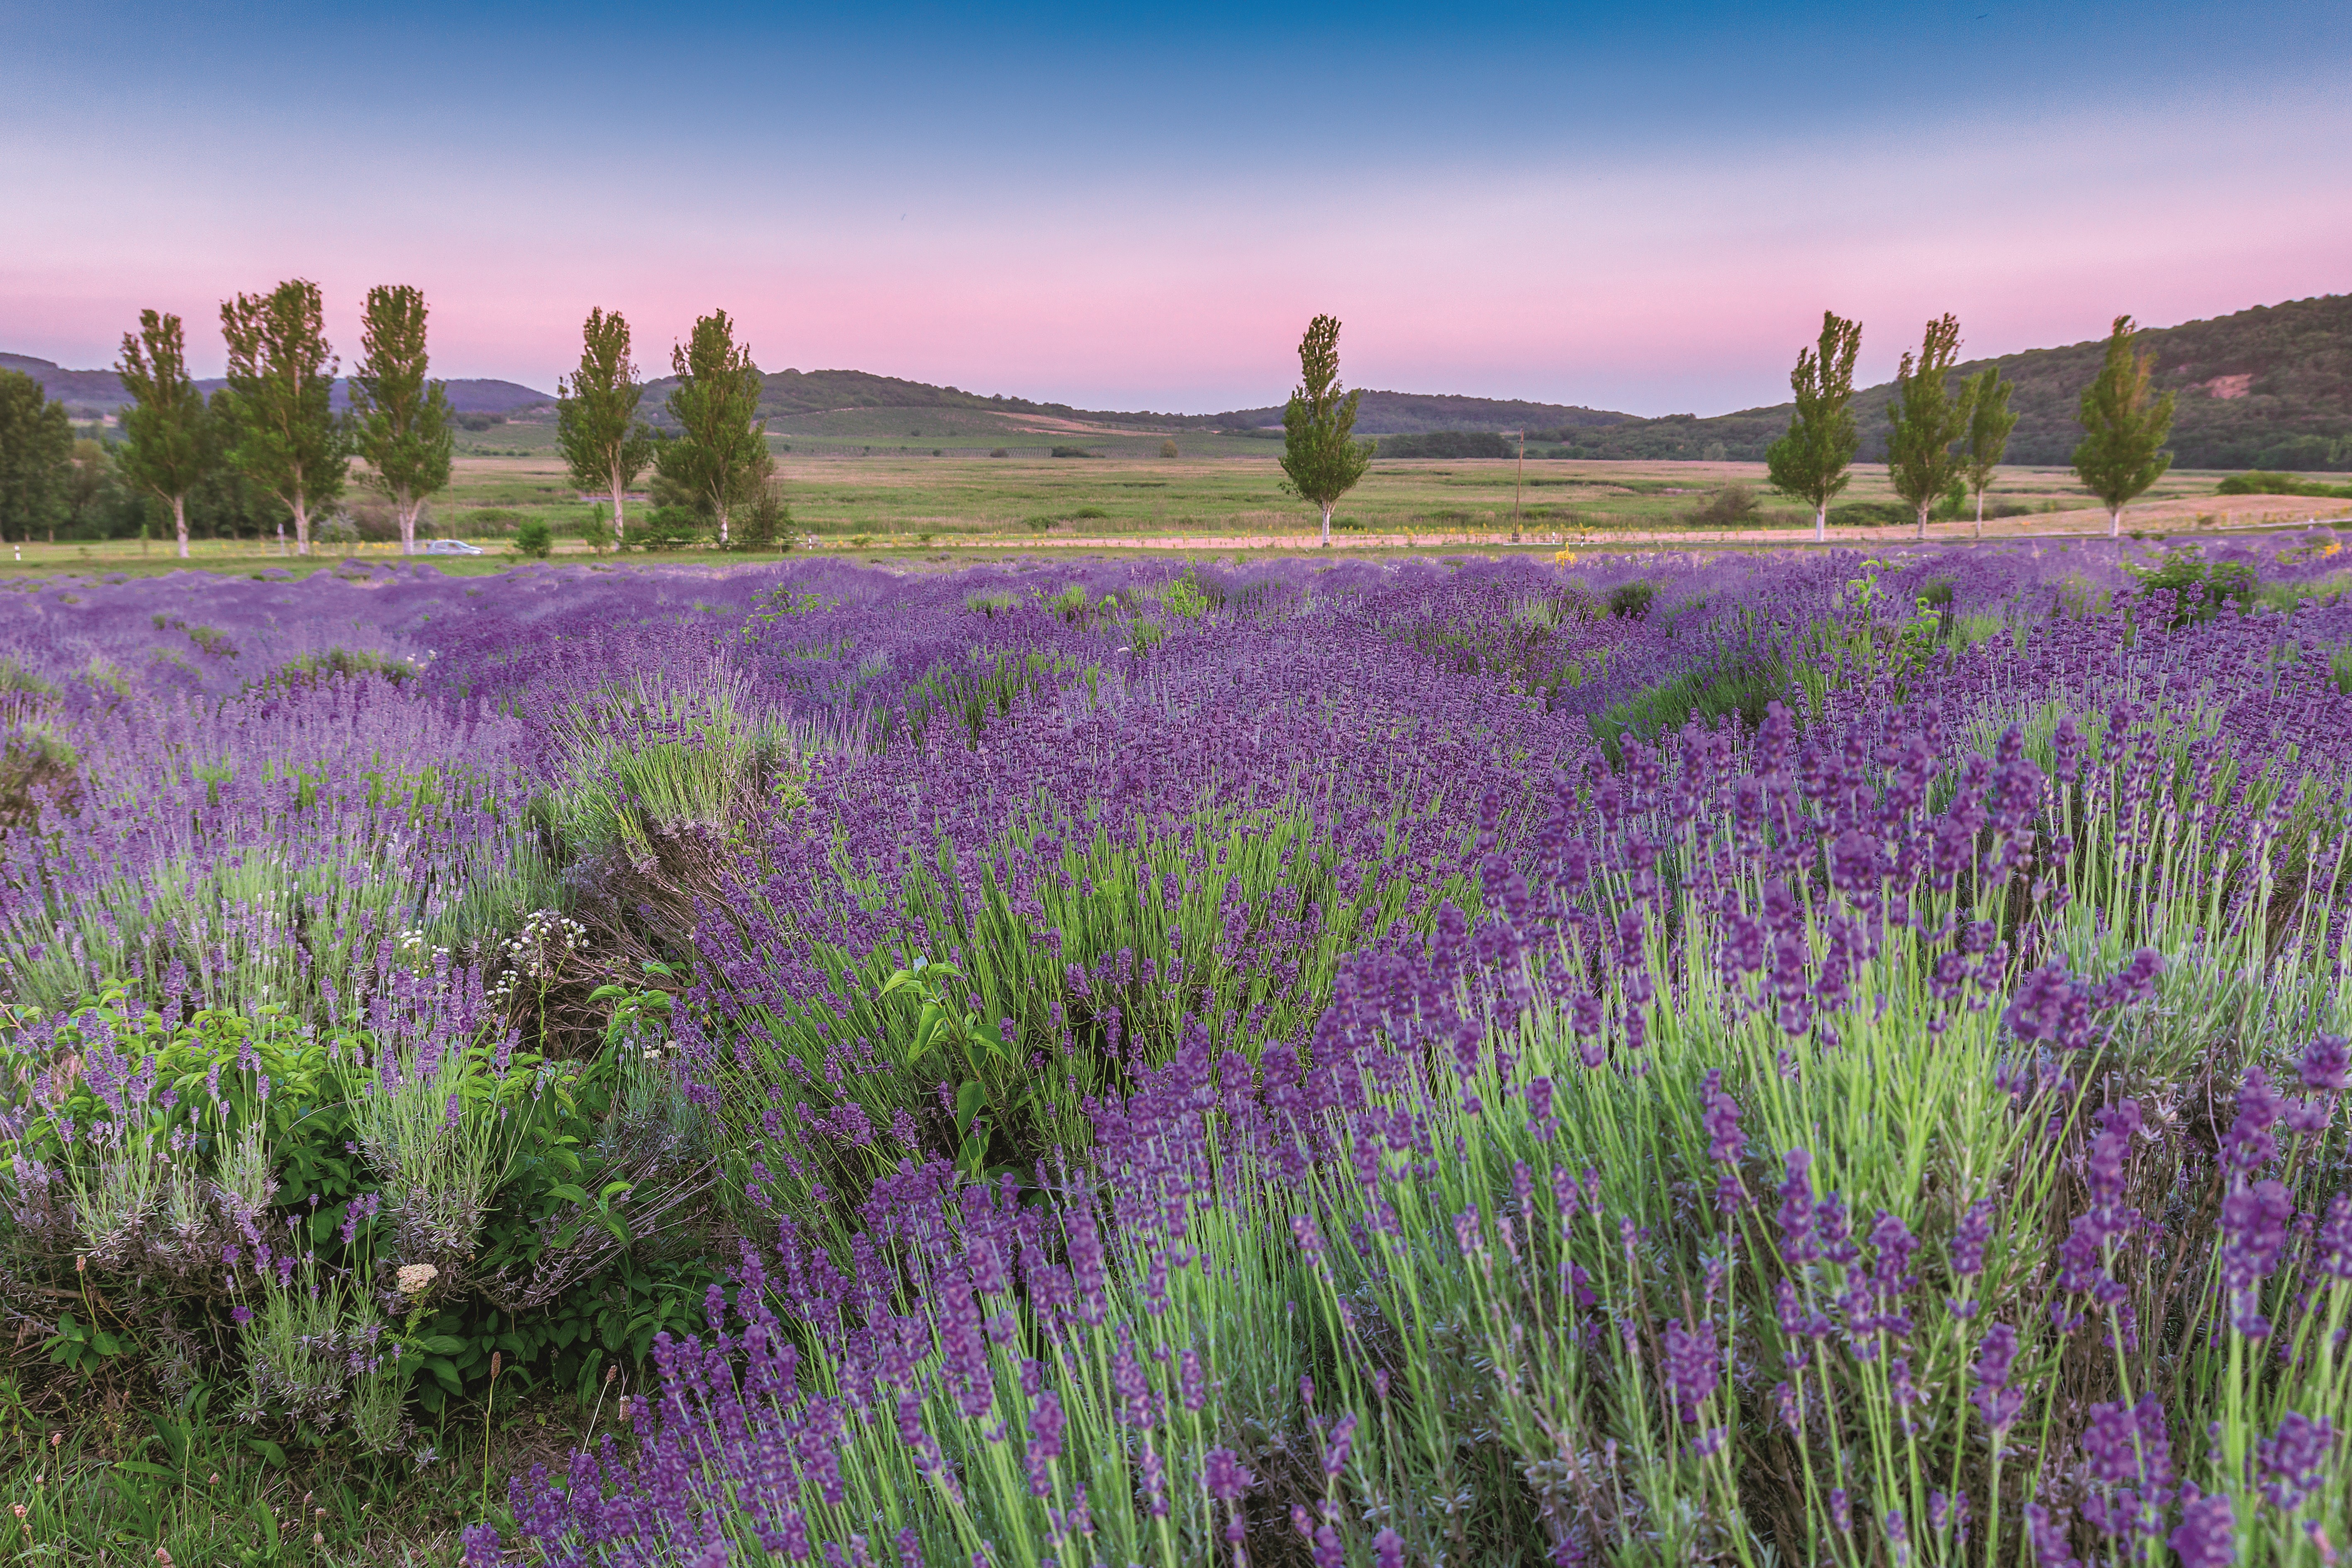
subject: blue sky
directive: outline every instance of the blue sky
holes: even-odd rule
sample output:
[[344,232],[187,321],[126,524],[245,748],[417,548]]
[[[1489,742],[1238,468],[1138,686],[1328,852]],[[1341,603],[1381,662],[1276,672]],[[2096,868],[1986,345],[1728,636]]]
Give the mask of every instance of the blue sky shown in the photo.
[[143,305],[185,314],[199,363],[217,361],[217,300],[296,273],[320,280],[340,342],[369,283],[417,282],[431,298],[439,368],[551,384],[591,304],[627,310],[649,362],[713,305],[737,315],[766,366],[846,366],[1100,406],[1213,409],[1279,397],[1307,315],[1340,314],[1346,374],[1361,384],[1526,396],[1662,414],[1770,403],[1825,305],[1864,320],[1864,374],[1884,374],[1929,315],[1958,311],[1971,353],[2095,337],[2118,310],[2157,324],[2346,288],[2352,255],[2352,6],[1951,5],[1400,8],[793,8],[110,6],[0,5],[0,89],[15,118],[0,155],[0,348],[96,364]]

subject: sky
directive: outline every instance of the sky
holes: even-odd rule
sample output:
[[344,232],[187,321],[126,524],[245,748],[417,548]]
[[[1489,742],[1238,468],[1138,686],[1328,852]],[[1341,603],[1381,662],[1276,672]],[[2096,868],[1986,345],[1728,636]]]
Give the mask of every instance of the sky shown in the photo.
[[429,298],[435,372],[552,386],[576,360],[589,307],[624,310],[648,376],[701,313],[726,309],[764,369],[851,368],[1090,407],[1208,413],[1280,401],[1297,378],[1296,342],[1312,314],[1338,315],[1348,384],[1568,403],[1646,415],[1719,412],[1782,401],[1790,365],[1828,308],[1864,322],[1861,376],[1882,381],[1929,317],[1956,312],[1970,356],[2093,339],[2121,311],[2158,326],[2352,287],[2352,10],[2345,5],[2021,4],[1298,6],[510,5],[74,5],[0,1],[0,348],[83,367],[110,363],[142,307],[181,313],[199,374],[219,373],[218,302],[300,275],[323,286],[330,336],[348,363],[369,285],[415,283]]

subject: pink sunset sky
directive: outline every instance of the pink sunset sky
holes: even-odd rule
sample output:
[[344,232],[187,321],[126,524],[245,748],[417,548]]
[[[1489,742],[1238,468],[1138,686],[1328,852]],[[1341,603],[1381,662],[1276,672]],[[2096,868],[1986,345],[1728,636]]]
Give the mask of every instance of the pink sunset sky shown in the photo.
[[[1308,314],[1340,315],[1351,384],[1538,399],[1645,413],[1713,412],[1780,401],[1789,364],[1827,306],[1864,321],[1864,376],[1881,380],[1928,316],[1956,311],[1971,354],[2090,339],[2121,310],[2154,326],[2347,288],[2352,273],[2352,108],[2315,66],[2342,58],[2343,26],[2320,21],[2303,62],[2283,76],[2176,72],[2091,89],[2059,71],[1984,95],[1848,92],[1832,110],[1795,108],[1769,81],[1744,99],[1739,58],[1686,61],[1712,87],[1633,93],[1607,67],[1661,69],[1638,33],[1619,33],[1551,77],[1507,61],[1494,91],[1528,104],[1519,118],[1484,103],[1480,74],[1439,53],[1419,94],[1407,61],[1364,56],[1372,85],[1342,95],[1349,133],[1319,154],[1297,108],[1268,110],[1261,133],[1230,120],[1273,81],[1227,50],[1121,68],[1118,39],[1051,64],[1125,80],[1044,110],[1021,94],[1028,51],[1006,47],[996,89],[970,97],[945,46],[908,68],[939,95],[899,93],[861,122],[856,94],[782,41],[766,45],[807,79],[777,92],[825,129],[801,134],[768,98],[670,112],[641,89],[626,125],[572,123],[593,102],[564,48],[516,75],[496,115],[459,82],[424,79],[411,121],[362,92],[341,101],[314,81],[274,102],[258,63],[161,79],[143,95],[104,46],[37,29],[0,80],[31,108],[0,152],[0,348],[80,367],[106,363],[142,306],[182,313],[199,374],[219,370],[218,301],[299,274],[325,287],[331,336],[348,359],[366,286],[414,282],[431,300],[436,371],[551,387],[576,356],[580,319],[592,304],[626,311],[649,375],[698,313],[724,306],[766,368],[851,368],[1090,406],[1203,412],[1279,400],[1295,376],[1294,342]],[[288,50],[364,47],[295,26]],[[1909,34],[1870,40],[1898,61]]]

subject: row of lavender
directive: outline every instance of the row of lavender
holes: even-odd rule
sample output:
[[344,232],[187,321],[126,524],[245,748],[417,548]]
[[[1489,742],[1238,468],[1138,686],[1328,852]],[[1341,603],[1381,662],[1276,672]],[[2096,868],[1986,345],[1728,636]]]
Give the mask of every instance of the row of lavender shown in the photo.
[[[81,994],[122,981],[137,1005],[290,1015],[337,1047],[315,1069],[356,1109],[385,1270],[433,1266],[455,1282],[499,1183],[533,976],[614,977],[625,955],[691,956],[675,1016],[688,1102],[732,1128],[725,1207],[772,1235],[702,1347],[668,1350],[667,1398],[637,1410],[646,1451],[517,1495],[521,1527],[561,1559],[671,1562],[731,1535],[737,1552],[1006,1560],[1572,1560],[1578,1553],[1937,1557],[2205,1537],[2323,1556],[2346,1505],[2328,1413],[2340,1400],[2340,612],[2172,616],[2108,559],[2021,552],[1908,562],[1613,563],[1605,573],[1454,564],[1186,572],[1033,567],[910,580],[827,564],[728,575],[531,572],[471,586],[404,572],[281,584],[72,584],[16,601],[5,683],[25,803],[5,839],[20,1218],[117,1268],[154,1268],[172,1200],[133,1167],[197,1136],[132,1050],[100,1072],[98,1129],[58,1136],[61,1058],[90,1049]],[[1760,688],[1798,710],[1646,746],[1622,721],[1675,689]],[[229,1168],[266,1158],[223,1109],[202,1143],[233,1239],[278,1195]],[[233,1259],[221,1305],[287,1318],[302,1291],[285,1249]],[[2278,594],[2328,565],[2317,544],[2261,559]],[[550,942],[563,901],[595,934]]]

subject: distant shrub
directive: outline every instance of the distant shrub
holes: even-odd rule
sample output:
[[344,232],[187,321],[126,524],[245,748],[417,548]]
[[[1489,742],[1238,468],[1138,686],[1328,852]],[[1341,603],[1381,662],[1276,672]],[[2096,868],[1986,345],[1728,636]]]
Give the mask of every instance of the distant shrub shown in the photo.
[[2252,470],[2225,478],[2217,485],[2217,493],[2224,495],[2252,495],[2265,494],[2332,499],[2352,499],[2352,486],[2330,485],[2284,473],[2261,470]]
[[2152,569],[2126,566],[2139,578],[2139,597],[2149,600],[2163,593],[2174,595],[2174,610],[2169,625],[2175,628],[2213,619],[2224,606],[2234,605],[2242,612],[2254,594],[2255,577],[2252,566],[2242,562],[2207,562],[2200,547],[2192,544],[2167,552],[2160,564]]
[[1656,584],[1638,580],[1621,584],[1610,593],[1607,603],[1610,615],[1615,617],[1639,621],[1646,616],[1657,594]]
[[1171,438],[1162,441],[1159,456],[1163,458],[1174,458],[1180,456],[1178,445],[1174,439]]
[[551,526],[542,519],[530,518],[520,524],[515,531],[514,549],[520,554],[536,559],[545,559],[551,555],[553,548],[553,531]]
[[1853,502],[1829,509],[1826,521],[1832,526],[1886,526],[1916,521],[1916,512],[1900,502]]
[[701,537],[704,528],[703,520],[689,508],[670,505],[655,508],[636,535],[639,548],[654,551],[676,550],[690,545]]
[[745,550],[789,549],[791,545],[792,515],[775,486],[766,485],[735,517],[734,542]]
[[1000,447],[990,449],[989,456],[993,458],[1003,458],[1009,456],[1008,448]]
[[593,509],[588,518],[580,524],[578,531],[583,542],[591,551],[599,552],[610,550],[614,543],[614,535],[609,519],[604,507],[599,506]]
[[1689,520],[1694,523],[1713,527],[1730,527],[1754,523],[1758,519],[1759,504],[1753,492],[1747,485],[1734,482],[1717,489],[1706,503],[1690,513]]
[[407,660],[380,653],[335,647],[322,653],[297,657],[252,684],[247,689],[281,689],[290,690],[314,686],[325,679],[374,674],[397,686],[414,678],[417,670]]
[[1073,446],[1054,446],[1051,450],[1051,456],[1057,458],[1094,458],[1099,455],[1084,447]]
[[478,433],[487,431],[506,422],[503,415],[492,413],[475,412],[457,415],[457,422],[461,427],[470,432]]
[[1092,507],[1083,507],[1069,514],[1072,521],[1108,519],[1109,515],[1106,510]]
[[1037,515],[1029,517],[1024,520],[1024,524],[1033,531],[1042,533],[1049,531],[1056,525],[1059,520],[1049,516]]

